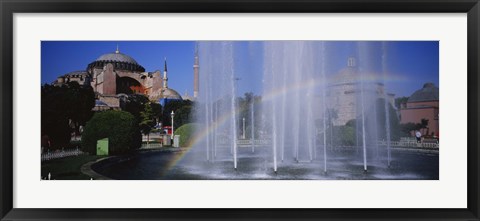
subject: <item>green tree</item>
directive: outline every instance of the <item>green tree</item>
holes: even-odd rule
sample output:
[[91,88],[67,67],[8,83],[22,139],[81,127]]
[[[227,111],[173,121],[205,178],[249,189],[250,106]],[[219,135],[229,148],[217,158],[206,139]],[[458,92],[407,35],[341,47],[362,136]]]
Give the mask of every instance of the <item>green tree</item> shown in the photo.
[[162,115],[162,106],[158,103],[154,102],[150,102],[150,104],[153,114],[155,121],[155,123],[159,123]]
[[[175,122],[177,119],[177,110],[185,106],[193,106],[193,102],[188,100],[173,100],[166,103],[163,109],[162,117],[161,122],[162,120],[162,125],[167,126],[171,126],[171,112],[174,111],[175,115]],[[186,120],[186,121],[182,123],[186,123],[191,122]]]
[[49,85],[47,84],[43,85],[41,89],[41,130],[42,136],[48,136],[50,140],[51,146],[50,148],[61,148],[69,145],[71,137],[71,133],[79,134],[79,130],[80,126],[84,126],[86,122],[90,119],[93,114],[92,110],[95,105],[95,96],[92,88],[88,86],[81,86],[76,82],[70,82],[60,86]]
[[120,154],[128,152],[128,151],[140,148],[141,144],[141,135],[139,126],[134,116],[126,111],[107,110],[109,111],[99,112],[95,113],[93,117],[87,122],[82,137],[82,150],[94,155],[96,152],[96,144],[99,139],[108,138],[109,140],[109,154]]
[[345,125],[353,128],[356,128],[357,119],[352,119],[348,121]]
[[327,109],[326,111],[327,123],[330,129],[329,136],[330,134],[330,144],[332,148],[334,144],[334,140],[333,137],[335,132],[333,123],[338,117],[338,111],[334,109]]
[[175,113],[174,120],[174,128],[180,128],[182,125],[193,122],[193,121],[191,118],[192,106],[188,105],[180,107]]
[[402,97],[395,98],[395,105],[399,110],[401,107],[401,105],[407,103],[407,102],[409,98],[410,97],[404,97],[406,96]]
[[72,107],[68,107],[68,115],[71,120],[74,127],[75,133],[79,134],[79,126],[84,126],[89,119],[94,115],[92,110],[95,105],[95,96],[93,90],[90,86],[81,86],[76,82],[71,82],[67,84],[68,88],[66,96],[68,100],[68,105],[73,104]]
[[139,122],[140,120],[140,113],[145,110],[145,105],[150,102],[149,101],[148,97],[142,94],[129,94],[122,106],[122,110],[126,111],[132,114]]
[[423,128],[427,128],[428,126],[429,120],[424,118],[421,119],[420,127]]
[[428,119],[421,119],[421,122],[419,123],[413,123],[411,122],[403,124],[400,125],[400,130],[403,134],[401,135],[406,136],[411,136],[411,132],[414,131],[418,131],[425,128],[428,128]]
[[[385,103],[385,99],[379,98],[374,106],[376,108],[376,112],[374,111],[370,111],[366,118],[367,122],[375,122],[374,118],[373,113],[377,114],[376,118],[377,126],[376,124],[377,130],[377,138],[385,140],[387,139],[387,128]],[[401,128],[399,119],[397,115],[396,111],[390,103],[387,103],[388,107],[389,122],[390,130],[390,140],[399,140],[403,134]]]
[[258,111],[258,107],[261,100],[261,96],[255,96],[253,92],[248,92],[244,94],[244,97],[238,97],[236,100],[238,108],[238,117],[237,122],[240,122],[237,124],[238,130],[239,132],[243,130],[243,119],[245,119],[246,123],[246,136],[249,137],[251,136],[251,129],[247,129],[253,125],[251,125],[251,121],[252,115],[251,114],[252,108],[257,111],[254,111],[254,118],[258,120],[254,120],[255,128],[255,134],[258,134],[259,127],[258,123],[261,116],[259,111]]
[[403,134],[403,136],[411,136],[411,132],[414,131],[418,130],[419,128],[417,124],[413,123],[409,122],[411,123],[400,124],[402,125],[400,125],[401,131]]
[[152,128],[155,124],[154,117],[154,113],[151,105],[149,104],[151,103],[148,103],[144,105],[144,110],[140,112],[140,116],[139,127],[143,134],[147,136],[147,145],[149,142],[149,135],[152,129]]
[[[336,146],[354,146],[356,143],[356,137],[355,128],[348,126],[334,126],[332,131],[336,136],[333,137],[333,144]],[[327,134],[329,133],[328,131]]]

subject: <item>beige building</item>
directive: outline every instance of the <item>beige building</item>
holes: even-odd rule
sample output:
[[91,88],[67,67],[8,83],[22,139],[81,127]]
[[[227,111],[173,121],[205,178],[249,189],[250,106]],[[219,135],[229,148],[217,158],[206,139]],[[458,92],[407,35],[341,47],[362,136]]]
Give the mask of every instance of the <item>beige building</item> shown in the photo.
[[96,94],[97,100],[101,101],[102,105],[106,105],[110,108],[116,109],[120,108],[120,102],[121,98],[132,94],[145,94],[152,102],[159,102],[163,99],[176,100],[181,100],[182,98],[180,94],[174,90],[168,87],[167,62],[165,58],[163,77],[161,71],[148,72],[133,58],[120,52],[117,47],[115,52],[102,55],[88,65],[85,71],[77,71],[58,77],[54,84],[59,85],[69,82],[75,81],[82,85],[90,85]]
[[358,117],[361,113],[361,106],[360,104],[362,95],[360,89],[363,80],[364,83],[363,99],[365,102],[363,107],[371,107],[378,98],[386,98],[394,108],[394,94],[387,93],[384,88],[384,84],[379,82],[368,82],[362,79],[362,73],[360,73],[356,64],[355,58],[349,58],[346,67],[328,79],[327,95],[327,108],[336,112],[337,118],[333,120],[333,124],[338,126],[340,125],[344,125],[349,121]]

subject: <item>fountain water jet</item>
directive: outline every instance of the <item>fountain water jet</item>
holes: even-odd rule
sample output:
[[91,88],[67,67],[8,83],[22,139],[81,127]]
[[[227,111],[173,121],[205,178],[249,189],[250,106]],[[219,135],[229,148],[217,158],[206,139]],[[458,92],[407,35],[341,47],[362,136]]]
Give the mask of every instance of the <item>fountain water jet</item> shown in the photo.
[[256,98],[252,98],[252,100],[250,106],[251,125],[251,141],[252,153],[255,152],[255,142],[254,144],[255,138],[255,132],[254,109],[254,99]]
[[[329,75],[338,71],[329,69],[330,61],[326,61],[337,48],[327,48],[328,42],[298,41],[273,41],[262,42],[263,58],[263,76],[262,87],[257,108],[255,98],[244,103],[237,102],[237,91],[243,89],[237,88],[234,63],[234,42],[203,42],[201,48],[204,53],[217,55],[207,60],[211,63],[206,67],[202,66],[202,74],[208,82],[200,93],[207,93],[202,101],[206,103],[204,117],[206,127],[210,128],[202,144],[206,145],[207,157],[211,160],[217,156],[217,149],[231,151],[228,162],[233,162],[234,169],[250,167],[261,162],[264,169],[273,165],[274,172],[296,165],[301,168],[309,162],[325,173],[329,170],[336,171],[337,159],[350,157],[342,154],[349,151],[362,151],[363,170],[378,166],[378,154],[370,154],[378,150],[378,136],[377,114],[384,114],[376,110],[376,106],[377,88],[381,83],[370,77],[372,52],[377,49],[364,42],[355,43],[355,52],[359,62],[357,68],[354,60],[350,61],[347,68],[353,82],[337,82]],[[345,124],[345,113],[339,113],[340,105],[338,95],[351,93],[352,101],[348,100],[355,111],[353,118],[353,136],[357,136],[357,145],[345,146],[338,137],[344,136],[341,129]],[[246,137],[247,129],[239,120],[247,119],[250,114],[250,120],[243,123],[250,124],[250,138]],[[323,147],[323,159],[316,160],[317,150],[321,152]],[[360,156],[354,156],[355,163],[360,161]],[[390,147],[388,147],[388,162],[390,162]],[[223,155],[219,155],[220,159],[215,161],[222,162]],[[381,63],[385,74],[385,63]],[[387,141],[391,134],[387,131]],[[249,147],[246,154],[244,147]],[[348,85],[341,88],[337,85]],[[243,136],[240,141],[237,136]],[[228,139],[228,143],[221,141]],[[241,135],[236,131],[242,131]]]
[[[385,108],[385,117],[386,137],[387,143],[386,141],[387,149],[387,166],[390,167],[391,155],[391,151],[390,147],[391,143],[391,139],[390,120],[390,114],[389,105],[387,97],[386,96],[384,100]],[[384,82],[386,81],[387,77],[387,71],[386,58],[387,50],[386,43],[384,42],[383,41],[381,46],[382,52],[382,70]]]
[[218,115],[218,102],[219,101],[215,102],[215,113],[214,130],[214,143],[213,154],[213,158],[214,160],[217,156],[217,146],[218,138],[217,140],[218,126],[218,120],[219,122]]
[[[323,111],[322,109],[323,115],[323,145],[324,149],[323,153],[324,161],[324,171],[326,174],[327,170],[327,151],[326,146],[327,143],[326,134],[326,86],[322,87],[322,105]],[[321,47],[321,76],[322,82],[326,82],[326,66],[325,68],[326,64],[325,58],[326,54],[326,47],[325,42],[322,42]]]
[[[237,79],[233,77],[232,78],[231,82],[232,94],[231,99],[232,125],[232,131],[231,129],[232,136],[231,134],[232,139],[233,153],[234,169],[237,169],[237,127],[236,123],[237,119],[236,106],[236,100],[235,83]],[[234,71],[233,70],[233,64],[232,66],[232,71],[231,69],[232,76],[233,76]],[[231,59],[233,63],[233,57],[231,58]],[[233,53],[231,55],[233,56]]]
[[365,119],[365,97],[364,78],[363,74],[365,71],[365,62],[361,59],[365,59],[367,57],[366,44],[365,42],[358,42],[357,45],[359,53],[360,73],[360,85],[360,90],[361,115],[362,137],[363,155],[364,171],[366,172],[368,168],[367,167],[367,153],[366,140]]
[[[206,138],[206,157],[207,161],[210,161],[210,137],[211,137],[209,133]],[[209,111],[208,107],[209,105],[207,102],[205,105],[205,117],[206,121],[205,121],[207,129],[208,128],[210,128],[210,124],[211,122],[209,118]]]

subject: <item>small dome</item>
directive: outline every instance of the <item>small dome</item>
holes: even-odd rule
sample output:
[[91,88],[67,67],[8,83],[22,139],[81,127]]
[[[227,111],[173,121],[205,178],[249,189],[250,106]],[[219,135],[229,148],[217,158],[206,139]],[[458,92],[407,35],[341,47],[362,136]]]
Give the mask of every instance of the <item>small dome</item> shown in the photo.
[[162,98],[171,99],[183,100],[182,99],[182,98],[180,94],[174,90],[169,88],[167,88],[163,90]]
[[439,88],[437,87],[432,83],[425,83],[422,89],[418,90],[412,94],[408,100],[408,102],[415,102],[434,101],[438,101],[439,99]]
[[98,61],[105,61],[122,62],[134,64],[138,64],[133,58],[129,56],[122,53],[109,53],[107,54],[101,55],[100,57],[95,60]]

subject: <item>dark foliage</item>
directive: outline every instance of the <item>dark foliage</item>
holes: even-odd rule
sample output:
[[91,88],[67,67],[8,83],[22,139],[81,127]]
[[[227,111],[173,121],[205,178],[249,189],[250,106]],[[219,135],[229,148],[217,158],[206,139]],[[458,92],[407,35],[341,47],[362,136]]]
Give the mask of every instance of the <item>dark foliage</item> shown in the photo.
[[410,97],[397,97],[399,98],[395,98],[395,106],[399,109],[400,109],[402,104],[406,104],[409,98]]
[[81,86],[76,82],[70,82],[61,86],[56,86],[45,84],[41,89],[41,129],[42,137],[48,137],[51,145],[49,148],[53,149],[65,147],[69,144],[72,132],[79,134],[79,130],[80,126],[84,126],[87,121],[91,118],[93,114],[92,109],[95,105],[95,96],[92,88]]
[[133,115],[124,111],[108,110],[110,111],[100,112],[96,113],[87,124],[82,135],[82,147],[83,151],[93,154],[96,154],[96,145],[98,139],[109,138],[109,154],[119,154],[140,148],[141,144],[141,135],[138,123]]
[[142,94],[130,94],[123,103],[122,106],[122,110],[123,110],[130,113],[140,122],[140,114],[143,110],[144,112],[145,104],[149,103],[149,101],[148,97]]
[[[387,124],[386,120],[387,114],[385,110],[385,99],[377,99],[375,106],[376,111],[370,111],[370,114],[366,117],[367,122],[377,122],[377,140],[387,140]],[[400,137],[405,136],[401,130],[399,119],[393,106],[389,102],[387,103],[388,109],[389,120],[390,132],[390,139],[395,141],[400,139]],[[376,120],[372,114],[376,114]]]
[[180,108],[175,112],[174,121],[174,128],[180,128],[181,126],[186,124],[192,122],[191,118],[192,106],[188,105],[187,106],[183,106]]
[[177,128],[181,126],[186,123],[190,123],[193,122],[193,118],[192,118],[191,114],[193,103],[192,101],[186,100],[173,100],[166,103],[164,108],[163,111],[161,119],[163,125],[166,126],[171,126],[171,113],[173,110],[175,114],[174,117],[174,127]]
[[177,129],[176,130],[174,133],[176,135],[180,135],[180,139],[179,144],[181,147],[188,147],[192,145],[195,140],[196,136],[198,135],[197,133],[199,125],[194,123],[188,123],[190,124],[185,124]]

